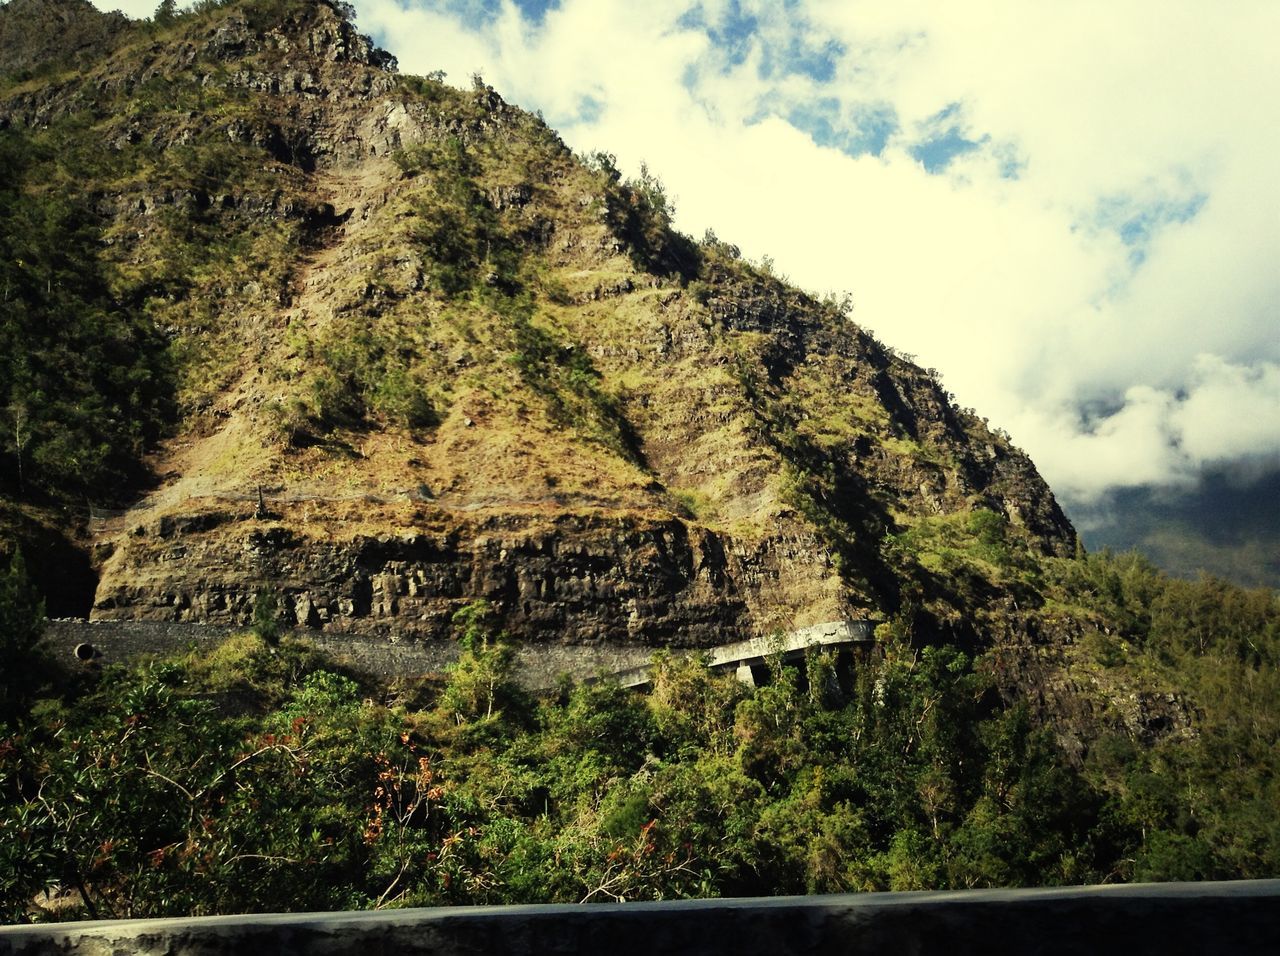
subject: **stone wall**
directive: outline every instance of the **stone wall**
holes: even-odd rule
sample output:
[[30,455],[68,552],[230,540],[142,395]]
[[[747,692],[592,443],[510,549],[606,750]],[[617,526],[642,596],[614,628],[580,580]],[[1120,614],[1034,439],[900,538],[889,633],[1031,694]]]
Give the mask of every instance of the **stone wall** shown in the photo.
[[664,953],[730,954],[734,956],[857,953],[965,956],[1122,954],[1270,956],[1280,951],[1280,880],[1046,889],[874,894],[570,906],[461,907],[353,913],[248,915],[165,920],[111,921],[0,928],[0,955],[137,953],[179,956],[246,952],[367,956],[375,953],[488,955],[492,954],[605,953],[616,956]]
[[[210,648],[242,628],[187,622],[56,619],[47,622],[45,641],[57,656],[77,659],[87,666],[138,660],[148,656],[172,655],[194,647]],[[295,628],[290,634],[307,640],[354,670],[384,679],[438,673],[458,657],[458,646],[453,640],[421,640]],[[517,658],[520,682],[531,691],[555,687],[562,674],[581,680],[604,674],[619,675],[626,684],[644,683],[648,663],[659,647],[598,644],[593,645],[519,644]],[[805,627],[777,639],[757,639],[706,649],[713,667],[735,666],[743,659],[767,656],[775,646],[793,651],[810,645],[830,646],[873,641],[871,621],[839,621]],[[688,649],[673,651],[678,654],[699,653]]]

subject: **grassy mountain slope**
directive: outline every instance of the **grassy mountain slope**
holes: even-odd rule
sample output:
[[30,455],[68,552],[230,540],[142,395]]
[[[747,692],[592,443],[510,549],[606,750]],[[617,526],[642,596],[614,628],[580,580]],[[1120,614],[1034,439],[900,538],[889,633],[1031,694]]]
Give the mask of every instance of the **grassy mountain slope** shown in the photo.
[[[40,262],[49,296],[27,288],[25,301],[68,319],[53,343],[36,343],[22,321],[9,323],[14,358],[4,380],[10,501],[79,497],[132,510],[87,530],[103,575],[94,599],[98,615],[244,620],[265,577],[283,592],[298,623],[437,633],[459,602],[483,596],[510,613],[513,627],[576,639],[713,640],[732,629],[758,631],[895,609],[913,595],[958,617],[969,598],[902,551],[903,533],[940,521],[972,538],[967,516],[1030,554],[1070,554],[1075,535],[1028,459],[973,415],[954,408],[933,377],[879,345],[834,308],[792,289],[715,239],[699,244],[674,232],[658,181],[622,182],[607,157],[576,158],[539,119],[507,105],[483,83],[461,92],[430,78],[403,77],[331,5],[260,1],[209,5],[164,25],[133,24],[81,68],[34,78],[11,74],[0,93],[5,147],[24,158],[12,189],[18,212],[83,237],[80,248],[15,247],[12,260]],[[552,566],[532,581],[506,555],[551,550]],[[59,349],[84,355],[95,367],[57,379]],[[47,399],[85,380],[93,384],[66,412]],[[569,535],[581,560],[564,581],[558,543]],[[689,608],[648,627],[672,592]],[[260,487],[270,513],[253,516]],[[45,379],[30,380],[46,348]],[[23,8],[3,8],[9,31]]]

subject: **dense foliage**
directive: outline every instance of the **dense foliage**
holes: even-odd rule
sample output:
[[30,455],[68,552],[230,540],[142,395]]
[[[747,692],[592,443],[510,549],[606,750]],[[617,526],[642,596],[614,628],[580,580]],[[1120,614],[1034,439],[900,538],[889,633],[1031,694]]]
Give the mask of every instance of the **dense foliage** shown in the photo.
[[512,654],[479,605],[457,616],[462,658],[442,680],[389,688],[363,685],[302,642],[243,635],[212,652],[79,677],[9,726],[0,743],[0,896],[5,920],[32,919],[47,892],[62,890],[62,915],[121,916],[476,902],[533,902],[1266,876],[1280,873],[1280,824],[1276,823],[1280,616],[1272,594],[1167,580],[1134,560],[1103,557],[1072,563],[1085,595],[1141,622],[1143,647],[1128,652],[1175,669],[1200,712],[1195,733],[1147,744],[1117,732],[1096,742],[1083,767],[1072,767],[1023,705],[1005,705],[993,694],[987,664],[949,647],[911,647],[893,638],[847,673],[819,653],[798,669],[774,661],[772,683],[751,690],[695,661],[658,657],[648,694],[606,682],[569,686],[543,701],[529,698],[512,681]]
[[14,550],[6,570],[0,571],[0,723],[15,721],[23,715],[39,685],[43,662],[37,648],[44,627],[44,608],[28,578],[22,551]]
[[100,226],[87,201],[73,185],[78,172],[70,158],[85,149],[66,148],[66,130],[57,135],[30,136],[9,131],[0,132],[0,167],[6,171],[0,186],[0,427],[4,427],[0,452],[5,474],[16,479],[14,491],[80,492],[131,474],[144,444],[156,435],[165,421],[171,388],[166,342],[138,309],[113,297],[101,261]]
[[1135,553],[1116,558],[1106,554],[1056,564],[1057,583],[1116,626],[1095,630],[1084,649],[1101,680],[1111,675],[1169,689],[1165,696],[1184,698],[1192,712],[1192,735],[1160,734],[1146,742],[1115,733],[1099,738],[1086,761],[1086,774],[1119,795],[1118,820],[1144,835],[1126,872],[1133,879],[1263,878],[1280,874],[1280,634],[1280,601],[1271,589],[1245,590],[1210,577],[1193,582],[1167,577]]

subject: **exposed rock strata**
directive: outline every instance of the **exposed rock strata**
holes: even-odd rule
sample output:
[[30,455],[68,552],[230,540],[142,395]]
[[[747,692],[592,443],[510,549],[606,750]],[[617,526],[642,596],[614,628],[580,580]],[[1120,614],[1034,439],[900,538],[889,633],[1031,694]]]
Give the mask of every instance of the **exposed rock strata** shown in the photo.
[[813,534],[744,543],[673,518],[594,514],[461,516],[422,510],[394,516],[388,523],[417,525],[394,534],[317,536],[283,521],[258,521],[242,511],[201,511],[138,526],[120,540],[105,567],[93,614],[95,618],[249,623],[256,595],[268,584],[282,594],[288,623],[343,632],[392,634],[425,639],[447,637],[451,614],[467,602],[485,598],[502,613],[505,626],[523,639],[540,642],[702,646],[723,642],[726,634],[762,634],[842,616],[841,587],[828,549]]

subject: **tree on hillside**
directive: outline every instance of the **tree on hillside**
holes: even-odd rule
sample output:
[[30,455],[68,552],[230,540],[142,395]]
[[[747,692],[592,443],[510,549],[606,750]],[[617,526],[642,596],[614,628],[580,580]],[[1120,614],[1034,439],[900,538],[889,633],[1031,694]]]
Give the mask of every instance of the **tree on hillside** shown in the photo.
[[515,705],[519,710],[523,705],[522,695],[514,680],[515,649],[505,632],[494,633],[494,608],[486,601],[480,600],[459,609],[452,617],[461,651],[459,659],[447,668],[449,679],[440,701],[440,707],[460,724],[470,721],[486,721],[498,716],[503,705]]
[[0,723],[12,722],[23,715],[38,682],[32,680],[32,670],[38,662],[36,646],[44,630],[44,606],[28,578],[21,551],[15,550],[7,569],[0,574]]
[[23,464],[23,459],[32,437],[31,426],[31,417],[25,402],[15,401],[6,408],[10,420],[11,428],[7,437],[16,456],[19,492],[25,491],[25,480]]
[[138,473],[141,450],[160,433],[169,414],[173,385],[167,340],[140,308],[115,298],[102,257],[102,228],[89,200],[62,184],[76,182],[77,164],[86,161],[84,140],[66,133],[50,134],[2,130],[0,138],[0,280],[0,482],[24,494],[64,494],[123,487]]
[[161,26],[166,26],[173,22],[176,18],[176,0],[161,0],[152,17],[153,22]]

